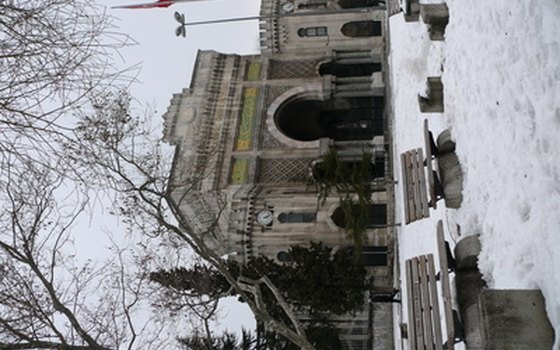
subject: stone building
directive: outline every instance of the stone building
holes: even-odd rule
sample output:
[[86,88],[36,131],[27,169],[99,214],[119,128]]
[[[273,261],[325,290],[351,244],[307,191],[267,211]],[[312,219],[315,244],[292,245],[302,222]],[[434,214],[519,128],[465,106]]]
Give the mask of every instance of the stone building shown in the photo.
[[[385,10],[371,4],[372,0],[262,0],[260,28],[261,55],[243,56],[222,54],[212,51],[199,51],[190,86],[174,96],[164,118],[164,139],[176,148],[170,183],[177,210],[195,231],[203,235],[207,244],[218,252],[244,262],[260,254],[282,261],[287,260],[286,251],[293,245],[306,245],[315,240],[329,246],[343,248],[353,246],[346,233],[338,195],[331,195],[323,204],[318,201],[316,187],[308,185],[314,167],[331,148],[348,164],[359,161],[365,152],[373,154],[371,180],[373,191],[367,246],[363,250],[363,257],[378,288],[389,288],[392,284],[391,194],[387,183],[389,167],[385,144],[383,63],[384,51]],[[366,349],[373,344],[376,349],[390,349],[390,309],[387,304],[374,306],[377,310],[373,319],[369,308],[351,318],[336,321],[348,334],[345,339],[348,349]],[[379,331],[371,335],[371,322]]]

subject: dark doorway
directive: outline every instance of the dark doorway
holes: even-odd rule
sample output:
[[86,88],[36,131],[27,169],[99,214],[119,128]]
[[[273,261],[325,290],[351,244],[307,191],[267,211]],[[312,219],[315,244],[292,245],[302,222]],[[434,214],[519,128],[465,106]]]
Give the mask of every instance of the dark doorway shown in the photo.
[[378,5],[379,0],[338,0],[338,5],[342,8],[346,9],[351,8],[356,8],[369,7]]
[[359,260],[364,266],[387,266],[388,262],[388,256],[387,258],[388,248],[385,246],[366,246],[362,248],[361,254]]
[[384,131],[383,115],[384,103],[383,97],[353,98],[344,99],[344,107],[327,113],[328,126],[327,124],[329,137],[337,141],[364,140],[370,139],[376,135],[383,135]]
[[334,62],[323,63],[319,68],[319,72],[321,76],[326,75],[333,75],[339,77],[347,77],[368,76],[375,72],[381,72],[381,63],[370,63],[348,64],[342,64]]
[[[368,218],[369,228],[379,228],[386,227],[387,223],[387,209],[385,204],[370,204],[368,209]],[[338,227],[345,228],[346,226],[346,218],[344,212],[339,206],[333,213],[331,217],[333,221]]]

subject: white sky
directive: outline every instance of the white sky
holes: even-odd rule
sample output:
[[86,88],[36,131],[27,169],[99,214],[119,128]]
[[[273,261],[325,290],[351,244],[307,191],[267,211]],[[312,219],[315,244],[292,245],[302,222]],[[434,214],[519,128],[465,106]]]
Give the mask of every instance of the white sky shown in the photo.
[[[171,96],[189,85],[196,54],[199,49],[212,49],[224,53],[255,54],[259,52],[258,41],[258,21],[253,21],[188,27],[186,38],[175,36],[174,31],[178,25],[173,16],[175,11],[185,14],[187,22],[227,18],[252,16],[258,13],[260,0],[204,0],[200,1],[178,3],[166,8],[142,9],[107,9],[109,15],[116,17],[119,30],[135,39],[140,44],[124,51],[124,64],[129,65],[141,63],[142,69],[139,78],[140,82],[132,87],[133,94],[141,103],[156,107],[156,116],[161,116],[167,108]],[[153,0],[99,0],[100,4],[107,6],[125,5],[149,2]]]

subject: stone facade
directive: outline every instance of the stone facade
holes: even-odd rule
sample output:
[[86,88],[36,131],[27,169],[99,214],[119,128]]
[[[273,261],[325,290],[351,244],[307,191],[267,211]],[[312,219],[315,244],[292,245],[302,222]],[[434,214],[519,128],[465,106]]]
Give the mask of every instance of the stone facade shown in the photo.
[[[352,246],[352,242],[335,218],[339,203],[338,195],[333,194],[323,203],[318,202],[316,189],[308,183],[314,165],[328,149],[336,149],[341,158],[348,162],[358,161],[364,152],[373,154],[373,162],[381,171],[372,180],[375,189],[372,200],[377,222],[367,232],[371,262],[370,273],[375,276],[375,285],[387,286],[391,284],[392,261],[391,214],[392,203],[387,191],[387,158],[385,144],[383,63],[385,11],[376,7],[365,7],[370,1],[350,1],[312,0],[302,1],[262,0],[261,15],[261,56],[224,55],[213,51],[199,51],[190,87],[174,96],[164,118],[165,123],[164,140],[177,147],[170,180],[176,211],[191,228],[204,237],[207,244],[218,252],[243,262],[261,254],[282,261],[282,254],[293,245],[307,245],[313,241],[320,241],[329,246],[341,248]],[[390,315],[390,308],[377,305]]]

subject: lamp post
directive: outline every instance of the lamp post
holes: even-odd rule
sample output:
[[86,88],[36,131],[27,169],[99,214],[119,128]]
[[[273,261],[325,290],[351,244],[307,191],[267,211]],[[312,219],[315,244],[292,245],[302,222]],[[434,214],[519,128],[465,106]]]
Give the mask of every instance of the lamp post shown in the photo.
[[[244,21],[264,19],[267,18],[275,18],[271,16],[254,16],[234,18],[211,20],[195,22],[187,23],[186,20],[185,15],[178,12],[174,12],[174,17],[180,24],[175,31],[176,36],[186,37],[186,27],[191,26],[223,23]],[[275,17],[280,17],[279,15]]]

